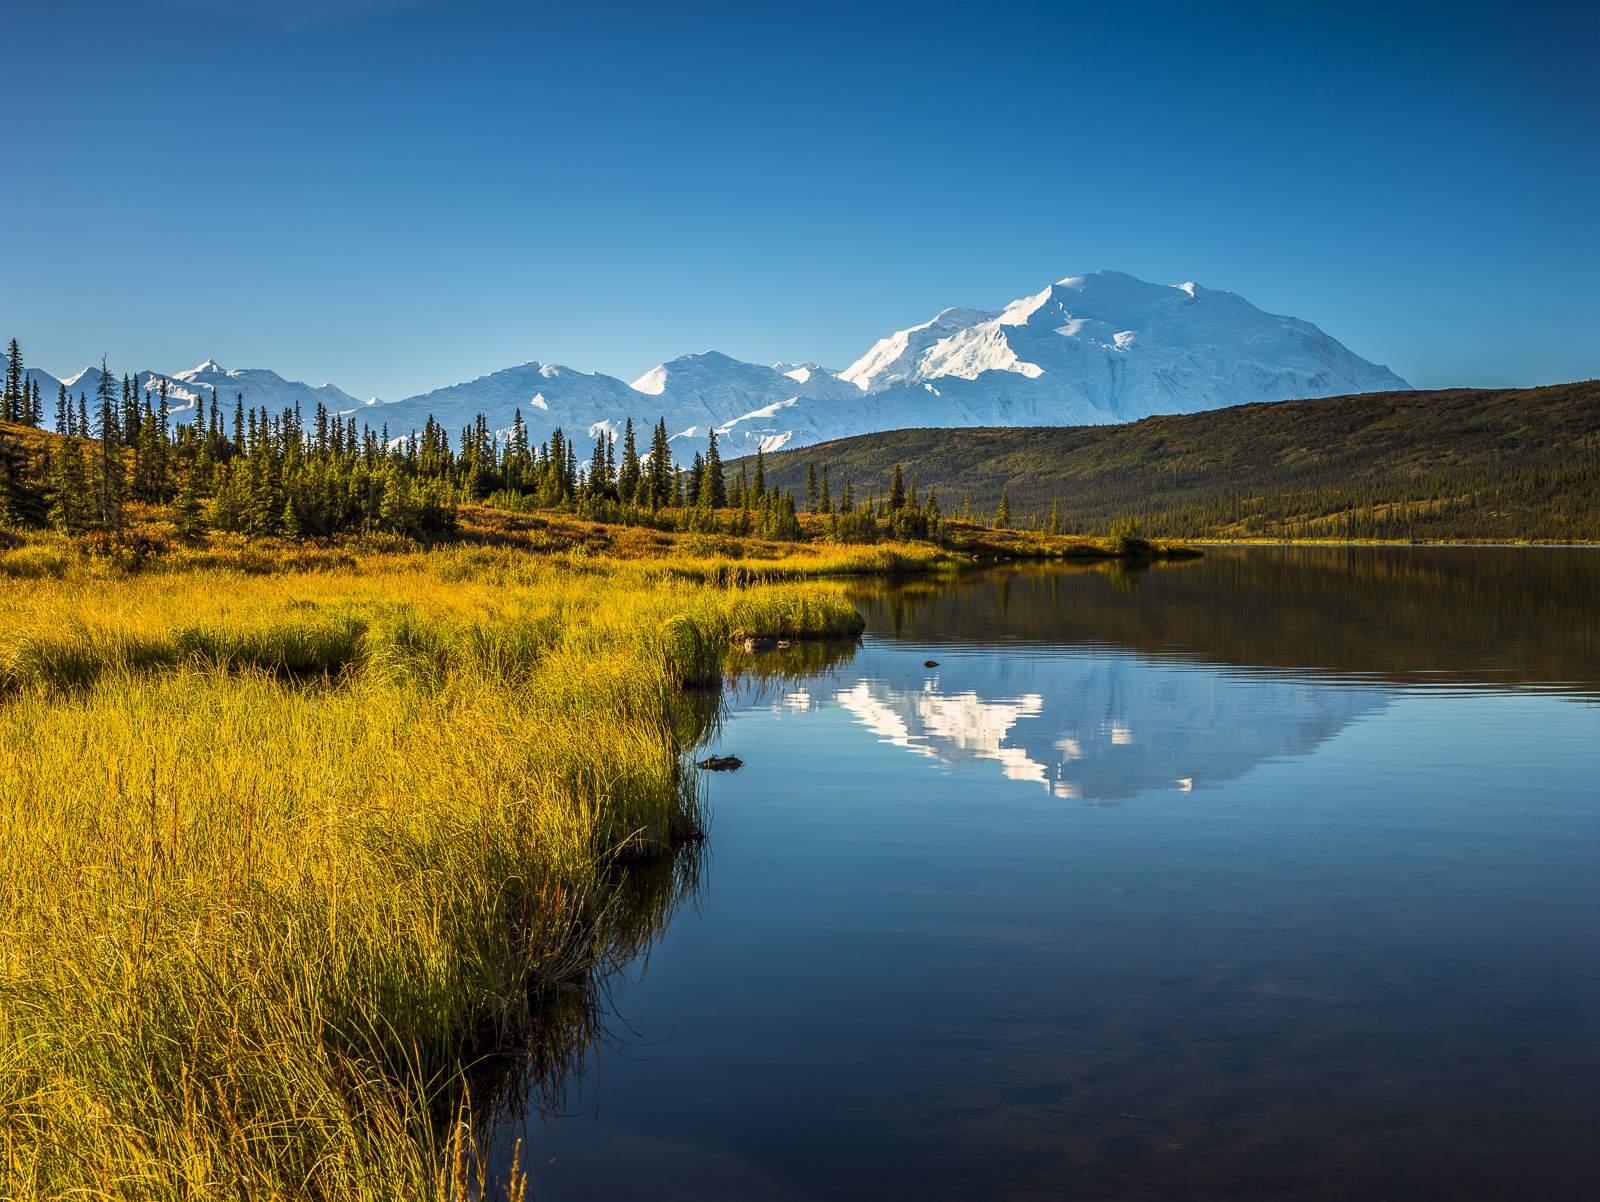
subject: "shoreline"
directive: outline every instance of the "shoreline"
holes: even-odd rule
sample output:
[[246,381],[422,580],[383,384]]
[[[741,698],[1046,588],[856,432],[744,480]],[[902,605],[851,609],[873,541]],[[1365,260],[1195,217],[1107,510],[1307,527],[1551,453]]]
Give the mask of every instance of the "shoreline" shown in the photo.
[[1324,540],[1312,539],[1294,540],[1272,539],[1187,539],[1191,546],[1260,546],[1283,547],[1306,546],[1333,547],[1435,547],[1478,548],[1551,548],[1600,549],[1600,542],[1587,542],[1554,540],[1484,541],[1470,540]]

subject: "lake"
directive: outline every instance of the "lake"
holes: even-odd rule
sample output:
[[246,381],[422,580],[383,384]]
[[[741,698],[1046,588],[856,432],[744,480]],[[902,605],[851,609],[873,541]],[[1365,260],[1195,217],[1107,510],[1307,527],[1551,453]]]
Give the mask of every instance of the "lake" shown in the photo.
[[1600,551],[1582,548],[1211,548],[1201,561],[1079,566],[1007,565],[961,581],[846,585],[869,625],[859,647],[750,657],[725,694],[727,713],[705,753],[740,755],[744,768],[706,777],[713,818],[698,883],[654,950],[611,981],[599,1038],[559,1103],[503,1120],[494,1138],[498,1157],[520,1136],[541,1202],[593,1199],[1578,1199],[1600,1182],[1600,886]]

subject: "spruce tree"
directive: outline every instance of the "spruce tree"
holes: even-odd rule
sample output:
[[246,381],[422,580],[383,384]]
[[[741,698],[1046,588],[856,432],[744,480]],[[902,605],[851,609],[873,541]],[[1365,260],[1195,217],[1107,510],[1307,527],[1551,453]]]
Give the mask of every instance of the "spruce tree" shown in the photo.
[[552,432],[549,443],[549,459],[555,473],[556,488],[558,493],[564,493],[569,487],[566,477],[566,452],[565,437],[562,429],[558,428]]
[[250,533],[257,536],[266,536],[278,533],[283,509],[282,491],[278,480],[272,439],[268,435],[267,423],[263,420],[256,428],[254,445],[244,464],[247,475],[249,493],[247,521]]
[[204,528],[204,504],[201,496],[200,485],[202,470],[198,464],[191,464],[184,472],[178,494],[173,505],[174,522],[180,533],[188,537],[196,537]]
[[9,343],[3,396],[0,400],[0,419],[9,422],[19,421],[26,378],[22,354],[17,340],[13,338]]
[[833,504],[830,491],[828,473],[828,465],[824,463],[821,473],[819,487],[819,505],[818,512],[825,515],[833,513]]
[[632,502],[641,476],[641,467],[636,445],[633,424],[630,416],[625,423],[622,463],[617,476],[618,490],[624,501]]
[[49,515],[52,522],[69,537],[84,532],[90,524],[93,502],[82,442],[76,439],[63,439],[51,448],[51,482],[54,495]]
[[995,528],[1002,530],[1009,529],[1011,521],[1011,511],[1009,501],[1009,488],[1005,485],[1002,492],[1002,497],[995,515]]
[[28,460],[22,441],[13,437],[9,430],[0,427],[0,526],[15,528],[29,523],[29,491],[25,478],[28,466]]
[[814,463],[808,462],[805,493],[808,512],[814,513],[818,512],[818,502],[819,498],[817,477]]
[[121,439],[125,444],[131,445],[136,441],[139,431],[138,390],[136,386],[125,372],[122,382],[122,405],[119,423]]
[[59,385],[56,412],[56,433],[65,436],[70,434],[73,423],[71,417],[71,411],[65,385]]
[[106,528],[120,532],[124,489],[123,466],[118,446],[119,428],[114,384],[103,357],[97,393],[99,448],[96,467],[101,521]]
[[762,448],[758,442],[752,485],[755,492],[758,504],[765,494],[765,483],[764,462]]
[[906,503],[906,495],[900,465],[896,464],[893,472],[891,488],[888,504],[888,510],[892,512],[898,511],[904,508]]
[[716,430],[712,428],[709,437],[709,447],[705,462],[705,484],[709,491],[708,507],[714,510],[726,508],[727,504],[725,477],[718,447]]
[[136,488],[142,499],[159,503],[164,500],[166,472],[166,444],[161,435],[156,415],[147,408],[141,424],[136,447]]
[[701,454],[697,451],[688,473],[688,479],[685,490],[687,503],[691,506],[696,506],[709,497],[709,490],[706,486],[705,464]]
[[1049,528],[1049,533],[1053,535],[1057,535],[1061,534],[1060,511],[1059,500],[1057,499],[1053,504]]
[[509,441],[506,468],[508,488],[520,489],[525,478],[528,466],[529,450],[526,425],[522,417],[520,406],[514,410],[514,419]]
[[658,423],[653,435],[648,472],[650,483],[650,502],[653,508],[670,507],[675,499],[674,470],[664,416]]
[[737,518],[732,533],[736,536],[742,537],[750,534],[751,526],[750,491],[744,484],[743,478],[744,470],[741,466],[740,494],[739,503],[740,512]]
[[92,437],[92,430],[87,416],[86,393],[80,392],[77,408],[77,426],[76,433],[78,437],[87,438]]
[[409,529],[413,516],[413,499],[409,481],[403,472],[392,469],[386,474],[383,483],[383,498],[380,514],[383,525],[390,530],[403,533]]

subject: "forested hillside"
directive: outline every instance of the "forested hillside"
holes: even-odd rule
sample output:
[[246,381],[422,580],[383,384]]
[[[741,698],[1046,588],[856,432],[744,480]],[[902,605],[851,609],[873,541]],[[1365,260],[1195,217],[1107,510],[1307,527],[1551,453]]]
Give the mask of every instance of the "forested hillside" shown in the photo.
[[1600,540],[1600,381],[1529,389],[1412,391],[1254,404],[1188,415],[1154,417],[1121,426],[904,430],[860,436],[764,456],[767,479],[801,497],[809,470],[827,470],[835,491],[850,481],[857,495],[887,486],[897,464],[923,494],[934,489],[945,513],[968,505],[991,521],[1006,495],[1014,525],[1048,524],[1057,506],[1063,532],[1098,532],[1131,514],[1150,535],[1165,537],[1234,537]]

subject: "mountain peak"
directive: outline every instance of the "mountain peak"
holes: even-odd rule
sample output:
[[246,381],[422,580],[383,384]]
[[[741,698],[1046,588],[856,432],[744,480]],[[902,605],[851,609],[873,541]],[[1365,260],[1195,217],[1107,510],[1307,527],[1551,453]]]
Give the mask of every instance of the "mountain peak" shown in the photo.
[[[1064,404],[1077,412],[1070,424],[1130,420],[1155,413],[1189,412],[1245,402],[1399,389],[1408,385],[1385,368],[1364,361],[1311,324],[1265,313],[1235,293],[1209,290],[1193,282],[1180,285],[1152,284],[1120,271],[1103,270],[1062,279],[993,313],[946,309],[931,321],[883,339],[840,375],[872,393],[949,379],[983,383],[984,395],[1035,397],[1026,407],[1037,417]],[[1040,424],[1058,424],[1064,418],[1045,418]]]

